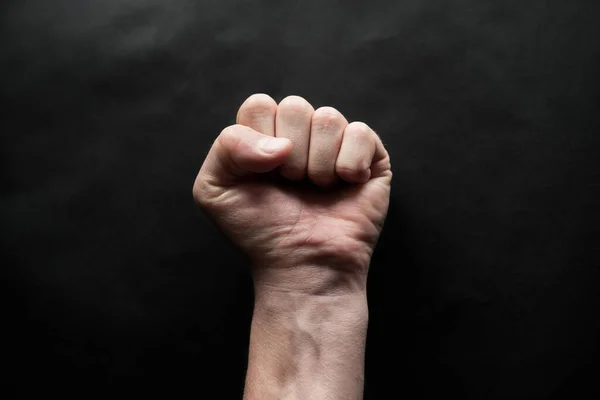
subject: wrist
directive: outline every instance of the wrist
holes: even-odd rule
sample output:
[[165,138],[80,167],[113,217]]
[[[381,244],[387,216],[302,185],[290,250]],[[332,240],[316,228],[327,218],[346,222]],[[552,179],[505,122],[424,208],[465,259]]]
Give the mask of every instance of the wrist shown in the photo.
[[368,271],[373,247],[364,241],[345,237],[317,245],[313,243],[309,244],[295,243],[290,239],[285,246],[280,244],[269,251],[263,251],[259,253],[249,254],[252,267],[252,271],[256,290],[261,290],[268,287],[283,290],[324,295],[365,291]]
[[263,254],[257,257],[251,257],[252,273],[256,292],[275,290],[323,296],[345,295],[355,293],[359,294],[366,291],[367,276],[372,251],[369,246],[353,241],[353,246],[346,245],[342,248],[335,247],[325,248],[314,248],[310,246],[298,246],[295,251],[283,252],[275,255],[271,253]]
[[365,293],[349,293],[332,296],[321,296],[278,290],[259,290],[256,295],[250,342],[250,348],[245,399],[308,398],[358,398],[362,392],[364,369],[364,353],[368,321],[368,309]]
[[368,320],[368,306],[366,292],[359,292],[322,296],[295,292],[276,290],[263,290],[255,293],[254,312],[254,319],[266,324],[278,323],[285,319],[302,320],[307,323],[325,326],[332,330],[340,328],[357,332],[367,328]]
[[368,265],[356,267],[311,264],[305,264],[288,267],[281,264],[274,266],[267,266],[263,264],[254,264],[252,271],[255,292],[257,296],[264,293],[283,293],[319,297],[355,296],[363,298],[366,292]]

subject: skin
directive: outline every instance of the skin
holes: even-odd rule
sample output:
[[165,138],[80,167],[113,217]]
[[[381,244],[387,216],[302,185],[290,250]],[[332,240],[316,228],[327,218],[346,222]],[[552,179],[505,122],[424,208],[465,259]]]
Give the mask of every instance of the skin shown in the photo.
[[195,201],[232,241],[249,256],[255,288],[255,301],[244,399],[362,399],[364,375],[364,353],[368,315],[366,285],[369,263],[387,213],[392,175],[389,156],[380,139],[368,125],[362,122],[349,123],[341,113],[332,107],[315,108],[300,96],[288,96],[278,104],[266,94],[256,94],[249,97],[239,108],[235,125],[225,128],[216,139],[197,176],[193,190]]

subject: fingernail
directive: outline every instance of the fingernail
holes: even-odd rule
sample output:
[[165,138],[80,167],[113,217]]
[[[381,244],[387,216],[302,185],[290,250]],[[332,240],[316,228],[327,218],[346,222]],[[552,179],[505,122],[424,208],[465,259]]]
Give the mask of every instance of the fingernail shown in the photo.
[[268,154],[275,153],[282,150],[286,145],[287,140],[282,138],[277,138],[273,137],[269,138],[263,139],[260,147],[262,151]]

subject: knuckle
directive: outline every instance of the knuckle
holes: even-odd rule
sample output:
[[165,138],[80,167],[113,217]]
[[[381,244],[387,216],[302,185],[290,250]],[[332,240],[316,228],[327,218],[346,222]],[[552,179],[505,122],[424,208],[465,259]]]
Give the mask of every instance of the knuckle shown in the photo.
[[309,166],[307,173],[309,178],[315,178],[319,179],[320,178],[327,175],[327,171],[321,167],[322,168],[320,168]]
[[303,98],[295,95],[291,95],[286,97],[279,103],[279,107],[283,108],[293,113],[305,113],[312,112],[313,108],[309,102]]
[[205,171],[203,166],[200,170],[195,180],[192,190],[192,194],[195,204],[205,211],[211,212],[219,208],[219,200],[222,196],[224,192],[220,186],[217,178],[211,174]]
[[203,208],[207,207],[208,203],[210,188],[206,181],[203,177],[199,175],[195,182],[193,186],[192,193],[194,201],[196,204]]
[[352,176],[356,175],[361,172],[361,168],[357,165],[354,165],[345,163],[341,163],[341,164],[336,165],[336,172],[341,175],[346,176]]
[[246,114],[251,116],[253,115],[266,113],[271,111],[277,107],[277,104],[274,99],[267,95],[262,93],[258,93],[250,96],[245,100],[240,108],[239,112],[240,116]]
[[316,110],[313,115],[313,124],[319,126],[336,125],[340,125],[344,123],[345,119],[343,115],[333,107],[325,106]]
[[218,141],[225,142],[223,141],[229,142],[236,139],[238,137],[239,133],[238,126],[240,125],[231,125],[226,127],[221,131],[221,132],[217,138]]
[[358,139],[366,139],[370,137],[373,133],[372,129],[365,123],[360,121],[354,121],[348,125],[346,133],[353,136]]
[[219,137],[227,136],[230,136],[235,135],[236,125],[230,125],[221,130]]
[[334,177],[329,171],[322,170],[318,169],[309,169],[308,174],[309,179],[314,183],[321,186],[327,186],[333,183]]
[[266,105],[276,104],[275,100],[271,97],[268,95],[264,93],[256,93],[251,95],[245,100],[244,104],[254,105],[259,104],[257,105],[268,104]]
[[217,153],[222,156],[230,154],[232,152],[236,152],[238,148],[243,142],[243,138],[242,131],[245,127],[242,125],[230,125],[223,129],[214,142],[213,146],[217,146],[223,149],[227,149],[228,151],[223,152],[221,151]]

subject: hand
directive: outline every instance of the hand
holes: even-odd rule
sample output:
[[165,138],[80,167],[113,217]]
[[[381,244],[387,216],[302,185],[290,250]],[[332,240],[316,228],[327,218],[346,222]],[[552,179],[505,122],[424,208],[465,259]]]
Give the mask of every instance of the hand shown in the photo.
[[236,124],[225,128],[217,138],[205,160],[196,179],[193,190],[195,200],[237,246],[247,253],[252,261],[255,284],[283,290],[318,292],[333,290],[364,290],[369,262],[384,222],[388,207],[392,174],[389,155],[376,133],[363,122],[349,123],[340,112],[330,107],[322,107],[316,110],[302,97],[288,96],[278,104],[266,94],[256,94],[249,97],[239,108]]
[[365,123],[357,122],[349,123],[335,108],[323,107],[315,111],[307,101],[297,96],[289,96],[278,104],[266,94],[256,94],[247,99],[238,110],[237,124],[224,129],[214,143],[196,179],[193,191],[195,200],[215,222],[251,258],[255,288],[255,302],[250,339],[248,366],[244,394],[245,399],[316,398],[346,399],[362,397],[364,373],[364,355],[368,317],[366,297],[366,280],[371,254],[381,231],[388,207],[392,174],[389,157],[379,138]]

